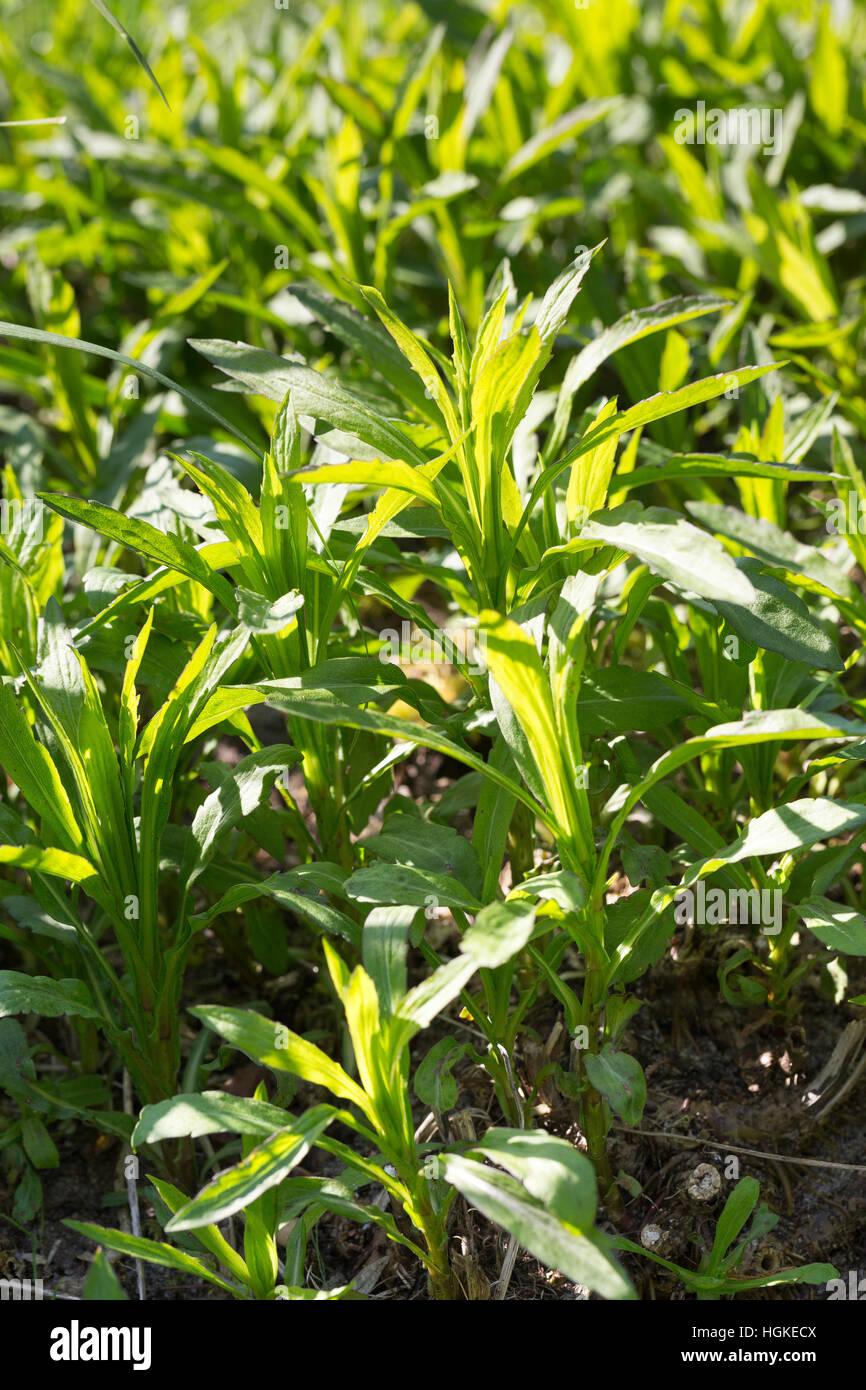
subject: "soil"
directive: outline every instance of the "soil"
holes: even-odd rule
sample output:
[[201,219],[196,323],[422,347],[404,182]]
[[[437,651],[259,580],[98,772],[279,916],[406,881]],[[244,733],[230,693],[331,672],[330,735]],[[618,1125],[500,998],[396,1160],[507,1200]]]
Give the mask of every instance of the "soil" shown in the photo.
[[[809,993],[795,1022],[781,1023],[759,1010],[736,1010],[719,1001],[715,971],[698,963],[688,984],[683,982],[682,967],[668,958],[641,985],[642,1004],[622,1045],[638,1057],[647,1074],[648,1096],[641,1128],[663,1137],[646,1138],[615,1131],[612,1162],[640,1182],[642,1194],[626,1201],[627,1235],[640,1242],[640,1230],[650,1221],[670,1235],[666,1255],[694,1268],[698,1251],[712,1242],[714,1218],[737,1177],[754,1176],[761,1183],[761,1198],[780,1219],[774,1230],[749,1251],[738,1273],[751,1276],[792,1264],[830,1263],[845,1276],[850,1269],[866,1274],[866,1079],[862,1078],[822,1122],[809,1121],[803,1102],[810,1084],[830,1057],[847,1020],[844,1009]],[[689,1174],[701,1163],[713,1165],[723,1177],[719,1198],[708,1215],[694,1209],[685,1190]],[[635,1257],[625,1260],[644,1297],[678,1298],[685,1296],[661,1269]],[[824,1286],[788,1285],[741,1294],[739,1298],[824,1300]],[[812,1159],[810,1167],[785,1160]],[[701,1143],[677,1142],[687,1136]]]

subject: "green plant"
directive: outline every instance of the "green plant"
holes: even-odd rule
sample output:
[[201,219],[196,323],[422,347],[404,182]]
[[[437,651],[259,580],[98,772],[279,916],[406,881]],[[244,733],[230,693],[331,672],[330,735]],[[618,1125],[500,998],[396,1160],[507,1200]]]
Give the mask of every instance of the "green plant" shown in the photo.
[[[702,1252],[697,1271],[691,1271],[620,1236],[612,1238],[615,1248],[639,1254],[676,1274],[690,1293],[694,1293],[698,1300],[715,1300],[756,1289],[796,1283],[821,1284],[837,1275],[832,1265],[815,1264],[779,1269],[772,1273],[751,1277],[738,1276],[736,1272],[743,1260],[749,1245],[767,1235],[780,1219],[763,1204],[755,1210],[761,1192],[757,1179],[746,1177],[741,1179],[728,1197],[718,1219],[712,1248]],[[753,1221],[744,1236],[743,1230],[751,1215]]]
[[[619,414],[604,406],[576,445],[557,459],[580,370],[565,379],[549,447],[550,457],[524,501],[508,465],[509,449],[591,258],[586,254],[560,277],[537,310],[533,328],[505,327],[506,290],[492,303],[471,353],[452,298],[453,363],[444,364],[388,310],[380,296],[364,291],[439,410],[448,451],[427,461],[393,426],[306,371],[239,345],[200,344],[207,357],[248,387],[276,397],[287,388],[338,431],[352,429],[366,446],[390,450],[391,462],[333,464],[296,475],[309,481],[389,487],[373,511],[347,569],[354,576],[366,550],[411,498],[437,512],[465,566],[472,597],[441,578],[451,595],[471,603],[486,641],[492,707],[505,748],[549,827],[563,869],[574,877],[584,900],[565,915],[566,928],[587,959],[586,982],[580,998],[556,982],[555,956],[545,964],[553,990],[566,1000],[570,1031],[580,1030],[586,1058],[575,1086],[583,1125],[606,1192],[612,1183],[605,1156],[606,1103],[633,1121],[641,1114],[630,1085],[622,1098],[623,1068],[633,1077],[634,1065],[618,1060],[611,1081],[595,1056],[612,1046],[628,1015],[615,1005],[606,1021],[607,998],[661,952],[672,923],[662,915],[674,898],[661,892],[637,914],[632,903],[626,926],[607,921],[605,897],[610,862],[629,811],[667,774],[699,755],[720,781],[723,750],[809,737],[853,738],[864,731],[855,721],[814,719],[764,696],[773,651],[834,670],[843,665],[824,629],[787,587],[754,563],[736,563],[722,547],[674,512],[630,501],[605,509],[619,437],[693,405],[749,383],[768,369],[755,368],[664,392]],[[685,680],[606,667],[603,645],[592,641],[595,610],[607,578],[630,555],[627,610],[613,638],[620,651],[655,591],[674,609],[681,595],[726,623],[738,643],[759,640],[766,656],[753,647],[754,691],[747,717],[739,720],[736,688],[715,680],[719,701],[695,696]],[[587,737],[580,725],[583,680],[606,697],[605,734],[625,732],[653,698],[660,700],[658,723],[667,724],[675,701],[703,720],[704,731],[663,753],[649,771],[627,764],[628,795],[599,844],[585,769]],[[805,800],[753,822],[758,854],[751,854],[749,832],[735,845],[689,865],[681,886],[684,890],[723,864],[805,846],[862,821],[861,807],[827,808]],[[797,474],[788,464],[741,456],[679,455],[667,462],[665,479],[728,475],[753,489],[784,489]],[[718,306],[712,302],[665,306],[614,330],[590,358],[595,366],[605,352]],[[410,735],[406,724],[306,700],[283,705],[311,719]],[[760,747],[744,756],[753,813],[774,796],[771,766]],[[780,943],[770,945],[770,987],[777,1007],[808,965],[791,970],[785,964],[791,920]],[[567,471],[566,539],[556,537],[555,483]],[[767,879],[758,867],[754,879],[733,871],[741,891],[767,890]],[[707,844],[701,825],[684,805],[678,815]],[[623,477],[630,488],[649,481],[628,467]],[[516,604],[508,617],[485,606],[491,602]],[[545,664],[536,649],[539,630],[547,636]],[[413,738],[438,746],[426,732]]]
[[[343,1008],[359,1077],[358,1083],[315,1045],[259,1015],[213,1005],[194,1010],[209,1027],[261,1064],[320,1085],[355,1107],[355,1113],[325,1105],[309,1110],[299,1122],[261,1101],[241,1102],[212,1093],[181,1096],[145,1110],[132,1140],[137,1145],[226,1128],[261,1137],[267,1127],[270,1137],[255,1147],[249,1138],[241,1163],[219,1175],[189,1203],[162,1184],[158,1190],[173,1213],[166,1232],[215,1230],[217,1221],[244,1207],[246,1252],[249,1269],[267,1259],[267,1269],[247,1282],[257,1297],[271,1297],[276,1276],[276,1227],[290,1213],[329,1210],[363,1223],[371,1221],[424,1262],[434,1298],[454,1297],[446,1223],[456,1187],[536,1253],[609,1297],[630,1297],[630,1285],[608,1255],[604,1236],[594,1230],[595,1182],[589,1162],[565,1142],[538,1132],[491,1129],[477,1148],[478,1155],[502,1164],[513,1176],[508,1178],[456,1154],[425,1156],[417,1144],[409,1100],[409,1042],[464,990],[478,968],[489,970],[510,956],[534,932],[535,912],[527,903],[518,902],[486,908],[462,937],[460,954],[406,992],[406,922],[393,913],[374,913],[365,926],[365,964],[350,972],[327,941],[324,949],[331,977]],[[286,1177],[313,1144],[345,1162],[340,1180]],[[357,1200],[353,1190],[370,1180],[385,1187],[399,1218]],[[323,1132],[336,1121],[348,1127],[374,1152],[367,1158]],[[128,1238],[92,1228],[85,1233],[127,1254],[134,1253]],[[301,1272],[305,1230],[301,1225],[295,1245],[296,1269]]]
[[[198,1277],[242,1300],[307,1299],[319,1296],[336,1299],[352,1295],[349,1289],[338,1289],[319,1295],[295,1281],[281,1280],[276,1237],[280,1220],[274,1184],[301,1159],[322,1130],[340,1113],[327,1106],[315,1107],[298,1120],[266,1102],[262,1086],[253,1100],[237,1102],[219,1093],[177,1097],[168,1103],[146,1108],[138,1128],[142,1141],[202,1134],[224,1128],[242,1134],[243,1160],[229,1172],[235,1176],[232,1183],[223,1175],[205,1189],[189,1223],[182,1216],[193,1204],[172,1184],[155,1176],[149,1177],[162,1224],[172,1231],[193,1231],[180,1236],[181,1246],[69,1220],[67,1226],[119,1253]],[[220,1231],[217,1222],[242,1207],[244,1215],[243,1255],[239,1254]],[[177,1122],[185,1111],[186,1125]],[[257,1142],[266,1134],[266,1144]]]
[[[38,836],[23,817],[5,808],[6,843],[0,847],[0,862],[29,871],[34,893],[3,899],[22,926],[60,941],[62,949],[51,961],[57,971],[69,960],[75,973],[56,979],[3,972],[0,996],[4,1013],[39,1013],[83,1019],[82,1054],[85,1065],[93,1059],[94,1029],[104,1033],[134,1078],[139,1095],[152,1101],[173,1093],[178,1071],[177,1002],[191,933],[183,907],[167,934],[160,920],[159,888],[162,838],[169,817],[176,770],[187,741],[225,715],[217,691],[249,639],[243,626],[219,639],[213,626],[191,656],[169,697],[138,737],[136,679],[152,627],[152,613],[133,645],[126,665],[114,736],[88,664],[74,647],[54,601],[47,606],[35,679],[22,663],[21,688],[27,691],[39,739],[8,682],[0,686],[0,754],[24,801],[20,809],[37,820]],[[243,814],[241,788],[256,797],[297,755],[286,747],[253,754],[234,774],[228,796],[217,790],[199,811],[179,867],[184,892],[204,870],[218,840]],[[117,943],[126,976],[119,974],[104,943],[108,931]],[[79,904],[79,892],[89,906],[85,913]]]
[[[863,15],[802,0],[770,0],[748,9],[714,0],[576,7],[568,0],[523,0],[508,7],[234,6],[191,0],[169,14],[63,1],[11,10],[0,36],[4,181],[0,205],[0,431],[4,452],[0,531],[0,1006],[2,1019],[5,1153],[35,1220],[35,1163],[84,1124],[127,1143],[135,1117],[113,1108],[121,1068],[143,1110],[135,1141],[157,1172],[151,1197],[180,1251],[240,1298],[306,1297],[306,1242],[320,1222],[354,1216],[421,1261],[437,1297],[456,1292],[448,1245],[464,1219],[454,1189],[548,1264],[615,1297],[629,1292],[596,1223],[596,1189],[628,1242],[627,1177],[615,1183],[613,1117],[634,1131],[666,1066],[645,1077],[649,997],[684,1003],[694,983],[723,1010],[751,1008],[742,1036],[793,1040],[822,1006],[832,1029],[859,1000],[866,947],[863,638],[863,287],[856,242],[864,211]],[[279,1094],[235,1103],[198,1088],[231,1054],[205,1062],[211,1023],[190,1035],[183,1010],[200,997],[264,1057],[269,1010],[298,1030],[274,1070]],[[286,1060],[353,1089],[346,1110],[294,1103]],[[731,1292],[740,1227],[685,1280],[691,1293]],[[195,1143],[224,1124],[240,1162],[201,1187]],[[477,1143],[451,1141],[448,1111],[477,1087],[490,1116]],[[455,622],[473,633],[486,662],[427,660]],[[343,1166],[338,1177],[294,1173],[309,1143]],[[420,634],[421,658],[387,643],[394,620]],[[227,1209],[245,1225],[242,1257],[215,1227]],[[83,1296],[120,1295],[102,1257]],[[416,1141],[417,1099],[440,1139]],[[361,1195],[369,1182],[388,1193],[390,1213]],[[275,1242],[294,1221],[283,1269]],[[655,1156],[633,1135],[639,1165]]]

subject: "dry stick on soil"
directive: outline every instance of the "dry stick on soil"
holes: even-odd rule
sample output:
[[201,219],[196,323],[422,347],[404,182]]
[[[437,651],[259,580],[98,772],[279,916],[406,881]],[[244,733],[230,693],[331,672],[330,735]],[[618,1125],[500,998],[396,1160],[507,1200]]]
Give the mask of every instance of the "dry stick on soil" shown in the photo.
[[[137,1187],[137,1158],[130,1167],[131,1171],[126,1173],[127,1191],[132,1234],[137,1238],[142,1237]],[[133,1115],[132,1085],[129,1073],[125,1068],[123,1074],[123,1102],[125,1114]],[[146,1297],[144,1262],[137,1258],[136,1266],[139,1301],[145,1301]],[[131,1148],[126,1157],[129,1158],[132,1154]]]
[[812,1084],[803,1099],[803,1104],[810,1112],[810,1119],[821,1120],[850,1092],[866,1067],[866,1021],[852,1021],[844,1029],[826,1065]]
[[722,1149],[726,1152],[730,1152],[777,1162],[862,1173],[866,1173],[866,1165],[847,1164],[831,1161],[784,1155],[777,1153],[736,1146],[727,1142],[720,1143],[718,1139],[705,1139],[659,1131],[644,1130],[616,1124],[611,1127],[617,1131],[637,1136],[685,1143],[700,1147]]
[[[510,1282],[519,1247],[519,1243],[514,1236],[510,1236],[499,1279],[496,1284],[495,1301],[501,1301],[505,1299]],[[506,1050],[502,1045],[498,1044],[498,1050],[502,1057],[506,1072],[508,1081],[517,1109],[520,1128],[525,1128],[525,1119],[521,1100],[512,1071],[510,1059]]]

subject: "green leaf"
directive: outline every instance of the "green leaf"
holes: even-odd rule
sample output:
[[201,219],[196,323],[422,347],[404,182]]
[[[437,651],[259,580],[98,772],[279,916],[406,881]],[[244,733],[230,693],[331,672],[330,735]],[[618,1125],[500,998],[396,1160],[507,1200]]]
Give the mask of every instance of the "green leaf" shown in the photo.
[[372,1115],[370,1102],[364,1092],[337,1063],[333,1061],[318,1047],[282,1026],[252,1011],[218,1006],[200,1006],[189,1011],[252,1060],[276,1071],[286,1072],[327,1088],[333,1095],[352,1101],[371,1119]]
[[141,785],[138,877],[143,941],[149,956],[153,956],[157,931],[160,854],[161,839],[170,814],[176,769],[187,733],[206,703],[245,649],[250,635],[243,627],[217,637],[216,626],[212,625],[191,655],[166,701],[152,718],[139,739],[138,754],[145,759]]
[[637,979],[649,966],[657,964],[664,954],[668,937],[674,933],[674,927],[668,915],[653,913],[651,894],[646,890],[642,889],[618,899],[607,908],[604,931],[605,950],[613,962],[608,982],[630,983]]
[[371,321],[349,305],[312,284],[292,283],[290,295],[316,316],[328,330],[355,351],[359,359],[375,370],[421,413],[436,419],[436,413],[418,378],[408,365],[390,335],[377,323]]
[[803,600],[786,585],[774,577],[761,573],[761,562],[754,560],[740,560],[736,563],[741,572],[746,574],[756,594],[750,601],[741,604],[715,599],[714,606],[734,631],[752,645],[776,652],[788,660],[801,662],[819,670],[840,671],[845,667],[832,640],[809,611]]
[[345,890],[350,898],[363,902],[412,905],[418,907],[426,906],[432,896],[442,905],[459,908],[472,912],[479,910],[480,902],[454,878],[424,869],[381,862],[356,871],[346,880]]
[[452,1075],[453,1068],[467,1052],[467,1046],[450,1037],[445,1037],[433,1046],[419,1064],[414,1074],[413,1085],[416,1094],[423,1104],[441,1112],[451,1109],[457,1104],[458,1094],[457,1084]]
[[615,1049],[612,1044],[607,1043],[600,1054],[587,1053],[584,1062],[587,1075],[594,1088],[605,1097],[613,1110],[627,1125],[634,1126],[639,1124],[646,1101],[646,1083],[642,1068],[636,1059]]
[[635,670],[628,666],[618,665],[586,671],[582,676],[577,708],[581,735],[587,738],[633,730],[655,730],[691,712],[703,712],[704,702],[693,691],[655,672]]
[[345,1169],[341,1178],[318,1178],[306,1177],[286,1179],[280,1189],[282,1200],[281,1220],[289,1221],[306,1212],[306,1220],[311,1221],[324,1211],[329,1211],[345,1219],[366,1225],[374,1225],[386,1232],[390,1240],[412,1251],[417,1258],[424,1259],[424,1252],[401,1232],[391,1212],[384,1212],[376,1204],[359,1202],[355,1197],[350,1181],[356,1186],[376,1180],[376,1171],[373,1164],[365,1164],[363,1174],[356,1170]]
[[237,1296],[238,1290],[209,1269],[202,1261],[168,1244],[128,1234],[122,1231],[64,1218],[63,1224],[103,1246],[135,1259],[139,1259],[183,1272],[208,1281],[228,1293]]
[[294,476],[298,481],[306,483],[349,484],[394,489],[408,493],[438,510],[440,506],[440,495],[436,487],[420,469],[412,466],[400,459],[381,460],[376,459],[368,461],[354,461],[310,466],[301,470]]
[[219,1222],[247,1206],[280,1182],[301,1160],[338,1113],[331,1105],[315,1106],[257,1147],[239,1163],[219,1175],[170,1219],[165,1228],[167,1232],[189,1230]]
[[600,243],[592,248],[579,249],[574,259],[555,279],[545,293],[536,315],[534,329],[545,349],[530,372],[530,382],[535,383],[541,368],[547,360],[557,335],[564,326],[573,303],[594,258],[600,251],[604,243]]
[[733,386],[743,387],[786,364],[772,363],[741,368],[731,373],[720,373],[671,391],[663,391],[633,406],[590,429],[568,454],[553,466],[559,473],[584,452],[588,451],[613,434],[621,434],[721,396]]
[[596,513],[581,527],[580,540],[613,546],[637,557],[653,571],[685,589],[706,598],[748,603],[755,597],[750,578],[741,572],[719,542],[703,533],[675,513],[659,507],[644,508],[636,503],[626,503],[606,512]]
[[[558,836],[568,844],[574,843],[574,854],[578,856],[587,850],[591,834],[585,807],[574,795],[575,779],[574,771],[569,765],[563,741],[559,736],[550,688],[533,639],[514,621],[491,611],[483,611],[479,617],[479,626],[486,634],[488,668],[523,731],[555,818]],[[517,760],[519,750],[515,744],[511,749]],[[503,734],[508,737],[508,727],[501,725]]]
[[34,1013],[44,1017],[75,1016],[101,1020],[101,1015],[95,1007],[88,988],[80,979],[62,979],[56,980],[42,976],[30,976],[11,971],[0,971],[0,1018],[12,1015]]
[[486,906],[479,912],[472,925],[464,934],[460,943],[460,951],[472,958],[480,968],[494,968],[506,964],[528,943],[534,930],[536,915],[536,905],[525,899],[512,899],[506,902],[494,902]]
[[[704,454],[671,455],[662,461],[618,474],[610,486],[611,497],[642,487],[681,478],[723,477],[756,478],[782,482],[825,482],[835,476],[824,469],[809,469],[799,465],[761,462],[734,454],[727,456]],[[709,504],[698,504],[705,507],[708,513],[715,509]]]
[[462,953],[440,966],[407,993],[395,1012],[395,1016],[410,1025],[409,1034],[426,1028],[441,1011],[458,996],[475,973],[478,967],[477,961]]
[[[482,884],[478,886],[466,877],[465,870],[458,870],[458,876],[479,892],[483,901],[492,900],[498,888],[509,832],[516,804],[515,797],[494,784],[471,773],[468,780],[461,779],[463,785],[469,785],[475,776],[479,788],[472,830],[472,848],[478,862],[484,866]],[[500,733],[489,755],[491,763],[504,771],[510,770],[513,764],[511,753],[506,739]]]
[[37,1169],[52,1169],[59,1166],[59,1154],[44,1124],[35,1115],[23,1113],[21,1124],[21,1141],[27,1156]]
[[329,934],[342,936],[360,950],[361,930],[357,923],[334,907],[319,894],[313,895],[305,889],[304,877],[298,869],[282,874],[276,874],[267,879],[233,885],[214,905],[189,920],[194,930],[203,930],[217,917],[261,896],[269,897],[301,919],[309,922],[316,928]]
[[422,382],[426,392],[438,409],[448,435],[452,440],[457,438],[461,431],[455,406],[446,386],[423,340],[406,326],[389,307],[381,293],[373,287],[361,285],[360,290],[367,302],[371,305],[403,356]]
[[293,716],[324,724],[333,724],[370,731],[400,741],[432,748],[468,766],[496,783],[532,809],[536,815],[553,829],[556,823],[550,813],[538,805],[520,784],[480,757],[431,726],[416,724],[409,720],[367,709],[357,709],[337,701],[327,703],[319,698],[320,692],[309,692],[282,693],[271,684],[264,682],[256,686],[267,694],[267,703],[277,708],[284,708]]
[[507,183],[538,163],[560,147],[567,141],[575,138],[585,130],[600,121],[622,104],[622,97],[616,96],[589,100],[559,116],[554,122],[538,131],[510,158],[501,175],[501,182]]
[[567,871],[561,870],[526,878],[513,892],[512,897],[518,895],[527,895],[532,898],[555,901],[563,911],[579,911],[586,905],[586,889],[581,879],[576,875]]
[[407,954],[410,928],[417,914],[410,905],[375,908],[369,913],[364,924],[362,938],[362,964],[376,987],[382,1017],[390,1017],[405,994],[407,983]]
[[239,586],[236,591],[238,602],[238,620],[252,632],[258,634],[262,633],[273,634],[284,632],[296,619],[296,615],[304,603],[304,596],[293,590],[273,601]]
[[589,380],[607,359],[626,345],[637,342],[650,335],[709,313],[718,313],[728,302],[712,295],[677,297],[630,311],[610,326],[604,328],[569,362],[563,381],[562,392],[570,396]]
[[707,859],[691,867],[683,881],[685,887],[714,871],[716,867],[739,862],[749,857],[784,854],[806,847],[828,838],[845,835],[866,823],[866,806],[827,798],[816,797],[799,799],[774,808],[751,820],[740,837],[728,848],[715,852]]
[[226,579],[214,571],[191,544],[170,533],[164,533],[140,518],[128,516],[91,499],[81,499],[53,494],[40,494],[43,501],[67,519],[89,527],[155,563],[164,565],[200,583],[217,597],[229,613],[234,613],[236,607],[233,589]]
[[757,1180],[751,1177],[743,1177],[728,1198],[719,1217],[714,1241],[709,1263],[709,1272],[713,1274],[717,1272],[726,1252],[736,1239],[752,1212],[759,1198],[760,1186]]
[[[866,731],[866,725],[837,716],[828,718],[800,708],[764,711],[750,711],[742,720],[712,727],[704,734],[687,740],[662,755],[639,782],[630,789],[612,821],[604,849],[600,856],[595,878],[596,886],[603,883],[612,850],[632,809],[662,778],[696,756],[723,748],[777,741],[783,742],[795,739],[834,739],[851,737],[862,738]],[[699,873],[707,870],[705,864],[699,867]],[[845,814],[852,816],[856,813],[849,809]]]
[[808,87],[810,104],[830,135],[838,138],[842,136],[847,118],[849,89],[845,49],[834,31],[834,21],[831,9],[823,8],[817,12],[817,39],[811,61]]
[[403,998],[395,1012],[396,1017],[411,1026],[410,1033],[427,1027],[442,1010],[459,995],[478,968],[493,968],[506,963],[531,939],[535,921],[535,906],[525,899],[503,903],[493,902],[479,912],[473,924],[463,935],[458,956],[439,967],[416,986]]
[[803,922],[821,942],[831,950],[853,956],[866,956],[866,916],[848,907],[821,897],[814,897],[794,905],[794,909]]
[[262,692],[251,688],[235,687],[227,687],[216,690],[206,701],[200,713],[186,734],[184,742],[189,743],[214,726],[226,722],[247,709],[263,702],[265,697]]
[[35,1067],[31,1058],[26,1034],[21,1025],[11,1018],[0,1019],[0,1085],[11,1095],[20,1100],[27,1096],[30,1082],[35,1076]]
[[22,339],[52,347],[78,351],[95,355],[123,365],[146,377],[155,380],[168,389],[176,392],[218,423],[259,457],[263,455],[261,449],[214,409],[202,398],[188,388],[177,383],[143,362],[97,344],[75,338],[66,337],[29,326],[0,321],[0,336]]
[[549,1134],[543,1130],[524,1130],[508,1128],[491,1128],[473,1149],[503,1168],[520,1181],[529,1193],[561,1220],[586,1233],[591,1232],[595,1221],[598,1196],[595,1172],[590,1159],[566,1140]]
[[200,875],[220,838],[258,807],[263,797],[278,776],[298,760],[301,751],[290,745],[276,744],[252,753],[235,765],[199,808],[193,820],[182,872],[188,886]]
[[43,849],[37,846],[4,846],[0,847],[0,864],[8,864],[82,885],[99,903],[104,904],[105,896],[101,890],[101,879],[92,863],[78,855],[69,854],[62,850],[53,848]]
[[116,1275],[102,1249],[98,1249],[94,1255],[82,1294],[83,1301],[128,1301]]
[[810,1285],[820,1285],[839,1277],[839,1271],[831,1264],[813,1263],[791,1269],[779,1270],[774,1273],[750,1279],[739,1279],[730,1275],[725,1278],[722,1287],[726,1293],[738,1293],[752,1288],[771,1287],[778,1285],[804,1283]]
[[[191,1240],[213,1255],[224,1268],[242,1285],[250,1286],[252,1282],[250,1271],[245,1261],[233,1248],[215,1225],[208,1225],[197,1229]],[[167,1214],[172,1215],[186,1205],[189,1199],[182,1191],[165,1180],[149,1174],[148,1179],[153,1185],[161,1202],[165,1208],[165,1212],[157,1208],[159,1218],[164,1222]]]
[[471,842],[449,826],[420,820],[414,816],[399,812],[388,817],[379,833],[366,837],[363,842],[365,849],[372,850],[384,860],[440,874],[452,875],[476,896],[481,886],[481,869],[478,856]]
[[762,366],[741,368],[734,372],[710,377],[673,391],[662,392],[626,410],[603,419],[586,431],[578,443],[557,461],[542,469],[534,482],[519,525],[512,539],[512,549],[516,550],[524,529],[535,512],[539,501],[560,475],[584,454],[590,453],[607,440],[690,407],[719,397],[733,385],[743,386],[778,368],[784,363],[769,363]]
[[724,849],[724,839],[715,826],[698,811],[690,805],[671,787],[660,785],[647,794],[646,801],[655,816],[661,824],[673,832],[690,847],[705,855],[716,849]]
[[449,1153],[442,1160],[445,1178],[475,1207],[489,1219],[509,1232],[527,1249],[547,1266],[609,1299],[632,1300],[637,1297],[630,1281],[608,1254],[600,1235],[591,1236],[562,1221],[540,1201],[529,1194],[521,1184],[506,1174],[459,1155]]
[[334,657],[320,662],[296,676],[285,677],[259,683],[257,688],[266,694],[270,702],[292,714],[296,702],[322,699],[331,696],[362,704],[388,695],[396,689],[408,689],[407,678],[401,668],[393,662],[384,662],[374,657]]
[[291,1118],[284,1109],[262,1101],[215,1091],[199,1093],[180,1094],[161,1102],[144,1106],[132,1136],[132,1148],[169,1139],[192,1137],[224,1132],[251,1135],[265,1138],[283,1128]]
[[16,699],[10,685],[0,682],[0,763],[8,776],[21,790],[29,804],[42,821],[48,838],[59,841],[63,850],[76,850],[83,847],[83,835],[57,768],[45,747],[36,741],[20,701]]
[[136,60],[145,72],[168,109],[171,109],[167,99],[149,64],[133,38],[102,0],[91,0],[91,2],[103,17],[110,23],[112,27],[128,44]]
[[800,542],[768,520],[755,518],[733,507],[689,501],[685,504],[688,511],[707,528],[741,545],[768,564],[783,568],[796,575],[801,574],[848,601],[859,602],[859,590],[843,571],[817,548]]
[[405,459],[415,463],[425,463],[425,457],[413,444],[410,437],[377,412],[361,402],[330,378],[311,369],[249,345],[221,340],[189,339],[190,345],[221,371],[246,385],[252,391],[280,403],[290,389],[296,414],[323,420],[334,429],[355,437],[372,450],[388,459]]

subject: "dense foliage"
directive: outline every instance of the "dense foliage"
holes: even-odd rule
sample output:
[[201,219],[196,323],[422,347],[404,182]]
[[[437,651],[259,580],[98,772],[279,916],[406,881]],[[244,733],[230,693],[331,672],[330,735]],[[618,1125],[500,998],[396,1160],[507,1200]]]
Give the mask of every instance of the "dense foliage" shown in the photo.
[[[369,4],[121,3],[4,5],[0,98],[0,393],[0,770],[0,1148],[15,1225],[33,1233],[62,1136],[96,1131],[126,1159],[149,1234],[68,1222],[102,1247],[198,1276],[237,1298],[362,1297],[311,1276],[310,1246],[339,1221],[382,1233],[436,1298],[473,1296],[461,1239],[471,1208],[511,1235],[497,1291],[506,1297],[516,1248],[603,1298],[634,1299],[653,1261],[699,1298],[836,1277],[826,1261],[749,1274],[743,1252],[775,1224],[752,1175],[725,1182],[715,1236],[681,1265],[641,1242],[635,1180],[610,1161],[615,1126],[640,1129],[648,1084],[628,1044],[648,975],[702,952],[730,1016],[790,1030],[816,991],[839,1032],[863,1017],[866,708],[858,643],[866,631],[862,232],[866,221],[866,14],[809,0]],[[118,1295],[115,1274],[98,1259],[87,1296]],[[245,1058],[256,1064],[254,1095],[223,1084]]]

